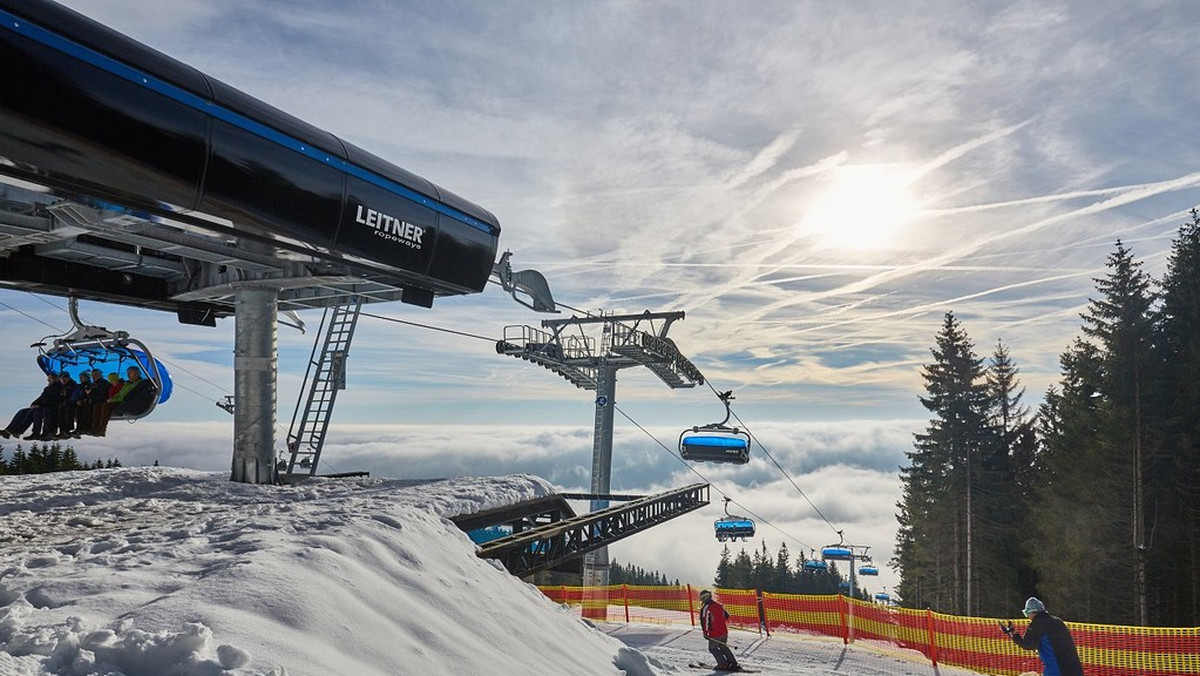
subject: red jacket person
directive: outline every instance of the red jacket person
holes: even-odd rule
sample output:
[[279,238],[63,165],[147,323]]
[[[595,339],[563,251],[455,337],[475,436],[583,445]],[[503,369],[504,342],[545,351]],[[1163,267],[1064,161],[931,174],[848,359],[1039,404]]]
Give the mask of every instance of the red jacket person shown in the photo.
[[728,645],[728,631],[727,621],[729,614],[721,603],[713,599],[711,591],[704,590],[699,593],[699,597],[702,603],[700,611],[700,625],[704,636],[708,641],[708,649],[717,661],[715,669],[719,670],[738,671],[740,667]]

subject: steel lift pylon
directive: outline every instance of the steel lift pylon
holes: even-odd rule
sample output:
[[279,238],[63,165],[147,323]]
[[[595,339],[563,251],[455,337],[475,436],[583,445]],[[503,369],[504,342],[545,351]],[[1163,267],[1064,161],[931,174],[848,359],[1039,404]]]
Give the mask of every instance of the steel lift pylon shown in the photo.
[[[504,339],[497,343],[497,352],[535,363],[563,377],[580,389],[595,391],[594,432],[591,492],[597,495],[609,494],[611,483],[612,446],[617,370],[643,365],[672,389],[693,387],[704,382],[704,376],[678,349],[667,333],[672,323],[684,318],[684,312],[645,313],[639,314],[590,316],[541,321],[542,330],[527,326],[509,326],[505,328]],[[601,590],[608,585],[609,562],[607,548],[602,545],[587,551],[584,564],[584,586]],[[584,334],[583,327],[598,325],[602,328],[599,340]],[[609,508],[606,499],[592,500],[591,509],[596,512]]]

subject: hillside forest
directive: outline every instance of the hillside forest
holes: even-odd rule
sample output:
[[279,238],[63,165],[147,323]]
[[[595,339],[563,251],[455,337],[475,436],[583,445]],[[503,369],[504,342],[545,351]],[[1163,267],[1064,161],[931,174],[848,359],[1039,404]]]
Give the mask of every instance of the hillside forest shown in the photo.
[[961,615],[1010,618],[1028,595],[1038,595],[1053,613],[1071,621],[1109,624],[1188,627],[1200,625],[1200,217],[1194,209],[1174,240],[1162,280],[1150,277],[1128,246],[1118,240],[1081,318],[1080,332],[1060,355],[1061,376],[1034,411],[1024,404],[1017,360],[999,338],[988,357],[982,359],[958,316],[947,312],[922,372],[929,423],[916,437],[901,476],[903,486],[894,565],[902,579],[896,591],[905,606]]

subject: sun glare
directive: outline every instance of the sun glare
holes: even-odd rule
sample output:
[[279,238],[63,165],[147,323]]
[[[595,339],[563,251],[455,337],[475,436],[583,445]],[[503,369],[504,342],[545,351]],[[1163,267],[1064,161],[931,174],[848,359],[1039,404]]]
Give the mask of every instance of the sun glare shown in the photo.
[[833,248],[856,249],[876,249],[888,247],[901,227],[915,216],[918,208],[908,189],[910,178],[900,171],[886,166],[846,166],[836,170],[828,187],[807,210],[802,222],[803,232],[816,236],[822,246]]

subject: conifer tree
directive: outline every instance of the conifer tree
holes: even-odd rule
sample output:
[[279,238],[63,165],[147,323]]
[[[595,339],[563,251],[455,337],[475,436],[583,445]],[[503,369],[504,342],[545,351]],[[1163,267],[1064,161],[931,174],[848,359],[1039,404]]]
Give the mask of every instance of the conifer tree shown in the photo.
[[[1151,289],[1152,281],[1120,240],[1108,260],[1109,275],[1096,280],[1100,297],[1092,300],[1083,316],[1083,332],[1100,347],[1105,369],[1104,396],[1110,414],[1104,440],[1105,461],[1115,469],[1113,492],[1124,500],[1124,509],[1114,509],[1112,525],[1104,535],[1124,543],[1124,555],[1119,560],[1132,562],[1133,600],[1128,606],[1134,608],[1133,623],[1148,623],[1147,557],[1152,544],[1147,536],[1146,481],[1147,456],[1153,453],[1148,421],[1151,387],[1157,376],[1153,365],[1154,319],[1151,310],[1156,298]],[[1120,577],[1124,572],[1119,569],[1113,572]]]
[[901,468],[903,495],[900,507],[896,563],[902,572],[901,594],[907,600],[957,614],[971,614],[974,604],[972,594],[976,564],[973,554],[977,516],[974,502],[983,459],[994,453],[995,439],[989,421],[989,400],[982,360],[975,355],[973,344],[953,314],[948,311],[931,353],[935,361],[925,366],[922,374],[927,394],[919,400],[933,416],[925,432],[916,434],[914,450],[907,452],[909,466]]
[[713,583],[717,588],[732,588],[732,565],[730,557],[730,552],[728,544],[723,547]]
[[781,546],[776,557],[776,562],[774,568],[774,577],[771,583],[768,587],[770,590],[782,593],[794,592],[792,583],[793,575],[790,565],[790,554],[785,541]]
[[1163,493],[1164,530],[1176,535],[1162,540],[1162,550],[1154,577],[1163,581],[1158,597],[1162,610],[1158,623],[1174,626],[1200,626],[1200,214],[1193,208],[1190,222],[1182,226],[1175,240],[1162,284],[1162,303],[1160,315],[1162,360],[1170,365],[1163,379],[1171,395],[1162,402],[1165,412],[1163,454],[1157,458],[1152,471],[1152,481]]
[[82,468],[77,454],[72,445],[67,445],[63,452],[62,461],[62,469],[71,471],[78,470]]
[[1019,369],[1004,342],[999,340],[986,368],[985,382],[988,399],[988,423],[993,433],[989,450],[982,456],[976,473],[975,512],[975,571],[972,597],[976,600],[975,613],[999,616],[1023,602],[1032,572],[1022,551],[1024,502],[1022,498],[1024,490],[1017,481],[1023,475],[1015,470],[1019,458],[1026,462],[1032,457],[1033,432],[1028,409],[1022,402],[1024,390],[1019,381]]
[[29,463],[27,453],[21,444],[17,444],[10,459],[9,466],[9,472],[12,474],[24,474],[29,472]]
[[1151,281],[1120,241],[1107,261],[1108,276],[1096,279],[1098,295],[1082,315],[1084,339],[1077,339],[1060,359],[1062,375],[1061,387],[1048,393],[1041,410],[1042,443],[1034,476],[1039,503],[1029,520],[1039,539],[1028,545],[1043,599],[1067,615],[1086,622],[1141,623],[1147,619],[1147,555],[1149,544],[1145,529],[1145,459],[1150,453],[1151,425],[1148,408],[1155,398],[1151,385],[1156,379]]
[[735,556],[731,567],[730,586],[732,588],[744,589],[753,588],[753,564],[750,556],[743,547]]

